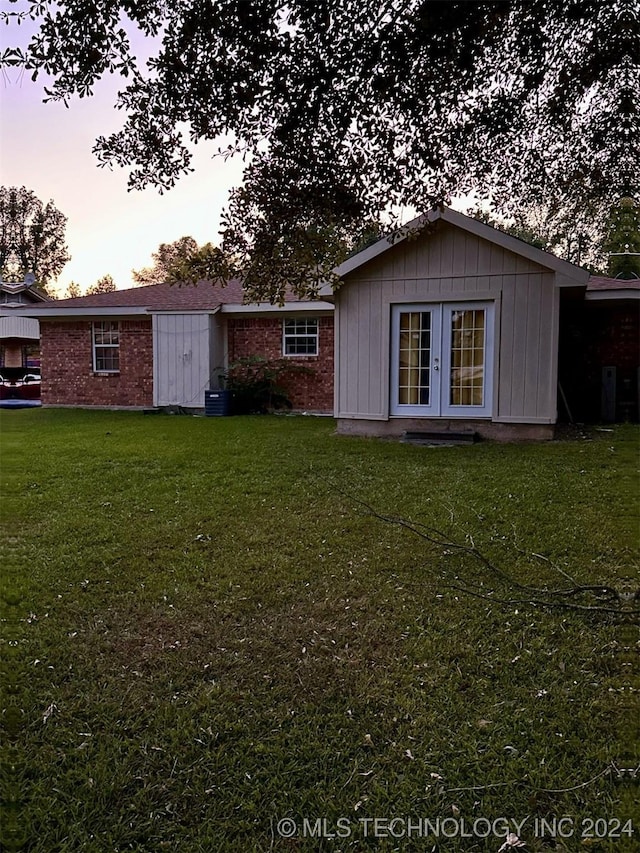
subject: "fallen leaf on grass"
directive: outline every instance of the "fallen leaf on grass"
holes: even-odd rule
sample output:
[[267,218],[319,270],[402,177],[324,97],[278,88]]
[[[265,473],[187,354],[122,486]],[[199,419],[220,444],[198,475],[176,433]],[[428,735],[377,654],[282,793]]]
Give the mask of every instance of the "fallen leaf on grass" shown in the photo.
[[519,839],[517,835],[513,833],[509,833],[505,841],[499,849],[497,853],[503,853],[508,850],[515,848],[519,848],[525,846],[525,842]]
[[43,714],[43,724],[46,724],[49,719],[53,714],[58,712],[57,704],[51,703],[48,707]]

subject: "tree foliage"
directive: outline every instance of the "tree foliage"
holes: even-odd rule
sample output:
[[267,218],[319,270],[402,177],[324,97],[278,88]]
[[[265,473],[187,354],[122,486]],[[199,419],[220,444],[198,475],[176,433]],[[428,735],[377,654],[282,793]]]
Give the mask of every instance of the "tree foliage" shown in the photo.
[[[600,224],[615,201],[636,191],[639,171],[636,142],[640,128],[640,25],[633,0],[549,0],[465,2],[458,0],[183,0],[156,3],[119,0],[31,0],[29,14],[41,24],[25,56],[15,49],[5,52],[5,59],[54,78],[48,96],[66,101],[74,94],[87,95],[104,72],[118,72],[129,79],[117,102],[127,117],[121,131],[98,138],[95,149],[101,162],[130,167],[130,186],[169,188],[191,165],[190,143],[225,136],[233,140],[221,153],[246,158],[243,184],[230,199],[221,246],[225,257],[258,293],[289,284],[306,288],[325,274],[325,258],[318,267],[319,242],[303,238],[315,229],[333,228],[348,234],[367,217],[406,205],[422,210],[472,188],[489,198],[505,214],[549,198],[559,198],[573,219],[593,215]],[[158,50],[143,69],[136,64],[122,16],[158,42]]]
[[82,296],[82,291],[80,285],[76,282],[72,280],[67,286],[67,287],[62,298],[66,299],[71,298],[76,298]]
[[195,239],[190,236],[185,236],[171,243],[161,243],[157,251],[152,253],[153,265],[137,271],[133,270],[132,275],[135,282],[140,285],[147,285],[158,284],[173,280],[176,268],[183,264],[200,249]]
[[23,187],[0,187],[0,266],[3,276],[7,274],[7,265],[14,262],[18,268],[14,273],[22,277],[31,272],[40,286],[44,288],[57,278],[70,257],[65,242],[66,217],[49,201],[45,206],[33,192]]
[[586,217],[587,221],[567,216],[567,212],[559,203],[554,204],[535,205],[516,212],[514,216],[505,218],[481,206],[468,210],[467,213],[480,221],[518,238],[541,250],[550,252],[572,263],[587,267],[593,272],[603,272],[606,264],[606,255],[602,242],[603,237],[602,228],[591,218]]
[[640,278],[640,203],[635,199],[628,197],[621,200],[611,211],[606,224],[606,234],[604,244],[605,251],[609,253],[607,268],[607,274],[615,278],[627,279]]
[[89,287],[86,292],[86,295],[91,295],[116,291],[117,287],[111,275],[108,274],[103,276],[94,284]]

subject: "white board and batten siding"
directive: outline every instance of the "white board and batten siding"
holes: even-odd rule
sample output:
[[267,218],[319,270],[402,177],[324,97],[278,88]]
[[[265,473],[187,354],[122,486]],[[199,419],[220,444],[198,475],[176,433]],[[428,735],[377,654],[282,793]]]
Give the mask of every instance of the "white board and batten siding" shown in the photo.
[[557,357],[559,298],[554,271],[482,238],[445,223],[440,223],[435,232],[402,242],[345,276],[343,284],[336,294],[336,363],[335,411],[338,418],[382,420],[389,418],[391,305],[406,303],[452,303],[489,302],[494,305],[495,327],[493,362],[493,421],[509,423],[554,423],[556,417]]
[[20,315],[7,313],[6,315],[0,313],[0,339],[8,339],[13,338],[31,340],[39,340],[40,336],[39,324],[38,320]]
[[154,406],[180,406],[190,408],[203,408],[205,391],[210,388],[216,368],[215,360],[218,355],[220,335],[216,317],[208,313],[157,313],[153,315]]

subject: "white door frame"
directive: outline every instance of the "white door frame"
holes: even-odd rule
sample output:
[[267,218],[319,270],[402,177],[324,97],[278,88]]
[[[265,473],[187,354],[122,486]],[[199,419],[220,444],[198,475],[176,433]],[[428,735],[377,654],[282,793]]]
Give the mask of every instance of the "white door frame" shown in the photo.
[[[478,301],[392,304],[391,309],[390,416],[465,418],[490,418],[492,414],[494,351],[495,303],[491,300]],[[482,405],[456,405],[451,403],[450,388],[451,366],[451,330],[454,313],[467,310],[484,310],[483,387]],[[431,318],[431,345],[427,360],[420,369],[429,371],[429,404],[408,404],[399,402],[400,340],[400,315],[409,312],[422,314],[429,313]]]

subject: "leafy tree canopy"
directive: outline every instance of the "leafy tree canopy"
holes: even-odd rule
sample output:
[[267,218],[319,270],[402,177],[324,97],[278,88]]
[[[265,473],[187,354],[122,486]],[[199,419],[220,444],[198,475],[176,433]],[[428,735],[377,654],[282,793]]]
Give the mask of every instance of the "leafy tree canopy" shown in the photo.
[[[490,198],[496,209],[507,213],[553,196],[573,218],[584,214],[585,204],[601,224],[615,201],[637,189],[640,82],[640,28],[634,0],[487,0],[483,2],[423,0],[175,0],[171,3],[119,0],[31,0],[29,14],[41,24],[25,56],[16,49],[5,50],[5,61],[53,76],[49,97],[67,101],[73,94],[86,95],[105,72],[118,72],[129,79],[117,102],[127,117],[122,130],[97,140],[95,149],[101,162],[130,167],[130,186],[169,188],[190,166],[189,143],[226,136],[234,140],[223,153],[246,157],[243,185],[231,195],[221,245],[225,257],[257,292],[268,293],[287,283],[303,290],[324,274],[325,258],[318,264],[318,242],[299,240],[311,230],[329,228],[349,234],[364,218],[405,205],[421,210],[471,188]],[[159,46],[145,69],[138,67],[122,22],[126,16]]]
[[512,235],[542,250],[550,252],[572,263],[587,267],[593,272],[603,273],[606,265],[606,252],[603,242],[603,228],[590,217],[586,221],[567,217],[566,211],[558,204],[533,205],[509,217],[500,216],[480,205],[467,211],[467,214],[496,228]]
[[23,277],[29,273],[33,274],[38,285],[44,289],[57,278],[70,257],[65,242],[66,217],[49,201],[45,206],[33,192],[23,187],[0,187],[0,267],[3,276],[9,275]]
[[108,274],[103,276],[94,284],[87,289],[86,294],[89,295],[112,292],[117,289],[116,285],[111,275]]
[[82,296],[82,290],[79,284],[72,280],[67,286],[67,287],[62,298],[66,299],[69,298],[76,298]]
[[604,248],[609,254],[607,268],[607,274],[615,278],[627,279],[640,278],[640,203],[635,199],[628,197],[621,200],[619,204],[614,207],[607,220]]
[[137,271],[133,269],[132,273],[134,280],[137,284],[144,285],[158,284],[173,280],[176,268],[187,260],[197,252],[199,248],[195,239],[190,236],[185,236],[171,243],[161,243],[157,251],[152,253],[153,265]]

